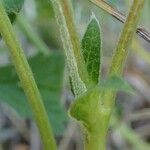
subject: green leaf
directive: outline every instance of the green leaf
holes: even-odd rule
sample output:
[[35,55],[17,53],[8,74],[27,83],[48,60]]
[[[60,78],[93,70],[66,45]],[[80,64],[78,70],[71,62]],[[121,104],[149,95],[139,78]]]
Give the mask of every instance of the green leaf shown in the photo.
[[104,89],[109,89],[117,91],[123,91],[129,93],[134,93],[135,92],[133,88],[124,80],[123,81],[122,77],[114,75],[113,75],[110,77],[105,81],[101,84],[101,87]]
[[13,22],[14,22],[15,19],[17,14],[18,14],[22,7],[24,3],[24,0],[0,0],[2,1],[8,15],[12,23]]
[[[62,85],[63,76],[64,68],[64,57],[60,54],[55,54],[48,56],[44,56],[41,54],[38,55],[33,57],[34,58],[29,59],[29,63],[31,67],[36,81],[39,89],[43,98],[44,102],[49,118],[52,123],[52,125],[55,135],[59,135],[63,134],[64,129],[64,125],[68,119],[65,110],[61,105],[59,100],[60,100]],[[25,95],[22,89],[18,78],[15,71],[14,67],[10,65],[2,67],[0,67],[0,100],[1,102],[5,102],[14,108],[21,116],[26,117],[32,117],[32,113]]]
[[51,1],[49,0],[43,0],[45,1],[41,0],[36,0],[36,4],[37,8],[38,18],[40,17],[40,19],[46,20],[48,18],[54,18],[54,14],[53,9],[51,3]]
[[100,69],[101,61],[101,42],[100,29],[99,24],[94,15],[93,15],[91,20],[88,26],[84,36],[82,40],[82,50],[86,65],[90,80],[92,83],[97,84],[99,80]]

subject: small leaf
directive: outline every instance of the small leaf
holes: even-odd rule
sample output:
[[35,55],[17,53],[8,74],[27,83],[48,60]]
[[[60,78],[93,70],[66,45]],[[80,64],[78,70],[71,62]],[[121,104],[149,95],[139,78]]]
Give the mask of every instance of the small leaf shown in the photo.
[[[56,136],[57,135],[62,135],[64,130],[66,121],[68,120],[67,115],[64,108],[61,105],[59,99],[60,101],[60,96],[62,88],[62,84],[64,68],[64,59],[63,55],[59,54],[55,54],[48,56],[44,56],[46,55],[39,54],[29,59],[29,63],[31,67],[36,81],[44,102],[49,118],[52,123],[53,130]],[[28,104],[28,102],[24,93],[21,87],[18,77],[14,68],[12,65],[6,65],[8,66],[0,67],[0,102],[4,102],[8,104],[12,107],[23,117],[32,117],[32,112]]]
[[18,14],[22,7],[24,3],[24,0],[2,0],[4,6],[9,17],[12,23],[13,22],[14,22],[15,19],[17,14]]
[[133,88],[124,80],[120,77],[115,75],[113,75],[106,80],[106,81],[101,84],[101,87],[104,89],[111,89],[117,91],[123,91],[129,93],[134,93],[135,92]]
[[86,65],[90,80],[92,83],[97,84],[99,80],[100,69],[101,59],[101,44],[100,29],[99,24],[97,20],[94,15],[93,15],[91,20],[88,26],[84,36],[82,40],[82,50],[84,58]]

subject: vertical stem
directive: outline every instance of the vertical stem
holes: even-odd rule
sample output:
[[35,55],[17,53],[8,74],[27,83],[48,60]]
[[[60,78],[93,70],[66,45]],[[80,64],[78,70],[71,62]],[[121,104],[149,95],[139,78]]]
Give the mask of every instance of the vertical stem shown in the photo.
[[86,133],[85,131],[84,149],[87,150],[105,150],[106,148],[106,139],[107,135],[106,137],[107,129],[107,124],[104,124],[108,122],[107,120],[108,116],[105,114],[101,115],[98,116],[97,114],[97,122],[92,125],[94,126],[91,126],[91,130],[84,129],[88,131]]
[[21,84],[28,99],[30,105],[32,109],[34,117],[40,132],[41,137],[43,142],[44,148],[46,150],[55,150],[56,148],[56,146],[55,141],[53,136],[51,127],[49,123],[48,118],[42,99],[38,89],[31,70],[25,57],[24,53],[18,40],[13,30],[12,26],[8,17],[1,2],[0,3],[0,32],[2,35],[2,36],[10,50],[11,57],[16,69],[16,70],[21,82]]
[[76,29],[74,21],[73,12],[72,7],[70,3],[70,0],[60,0],[60,2],[63,12],[64,18],[65,16],[66,23],[70,36],[70,37],[72,44],[74,54],[77,64],[79,74],[81,78],[88,87],[89,81],[88,76],[86,68],[84,59],[82,53],[81,49],[81,45],[79,39]]
[[109,74],[121,74],[123,69],[124,63],[128,54],[128,47],[129,47],[137,27],[141,12],[144,5],[145,0],[134,0],[134,2],[132,6],[131,10],[129,14],[120,38],[114,55],[113,58],[111,66],[109,70]]
[[19,26],[23,32],[34,45],[36,46],[37,50],[39,50],[39,52],[44,53],[42,54],[49,55],[50,53],[50,51],[48,47],[47,46],[38,35],[37,33],[36,35],[36,31],[35,33],[32,28],[29,24],[26,19],[23,15],[19,15],[17,18],[17,22]]
[[[64,5],[61,0],[51,0],[55,14],[60,31],[64,49],[66,54],[68,70],[70,78],[71,77],[73,88],[74,91],[76,96],[77,96],[84,93],[86,90],[86,85],[85,85],[82,77],[86,74],[83,73],[79,74],[79,71],[83,72],[82,71],[86,69],[83,67],[83,60],[80,58],[77,59],[77,57],[79,56],[75,56],[75,51],[79,51],[79,47],[78,46],[76,50],[75,47],[75,43],[73,42],[77,41],[79,42],[76,36],[73,38],[70,36],[74,34],[76,35],[76,33],[71,33],[76,31],[72,28],[74,28],[73,23],[70,23],[74,20],[72,19],[71,18],[69,22],[67,15],[69,15],[69,19],[71,17],[69,13],[71,12],[64,13],[65,9],[68,9],[68,0],[64,0],[63,2],[67,5],[66,8],[62,5]],[[81,61],[77,62],[78,60],[82,60],[82,63]],[[69,26],[68,23],[73,25],[71,25]],[[77,68],[80,67],[81,65],[81,68]],[[80,65],[80,66],[77,65],[81,64]]]
[[98,135],[90,135],[90,137],[89,142],[85,142],[85,146],[84,149],[87,150],[105,150],[106,148],[106,137],[103,137],[98,139],[98,137],[101,137]]
[[[116,93],[116,92],[109,90],[105,90],[102,94],[101,98],[102,102],[99,107],[101,108],[97,109],[100,111],[97,119],[96,119],[97,123],[96,122],[91,124],[91,126],[90,130],[88,130],[85,142],[85,150],[104,150],[106,149],[105,144],[105,140],[111,114],[114,104],[114,100]],[[119,75],[121,75],[124,64],[125,61],[128,53],[128,51],[127,49],[131,41],[136,29],[138,22],[140,14],[144,4],[144,0],[134,0],[133,5],[130,11],[129,15],[127,19],[123,30],[119,41],[114,55],[113,58],[112,63],[110,67],[108,76],[110,76],[114,74]],[[96,117],[96,113],[94,116],[95,119]],[[96,112],[96,107],[95,110]],[[89,129],[89,124],[88,127]]]
[[[112,60],[111,67],[110,65],[108,76],[111,76],[112,74],[121,75],[122,73],[122,72],[126,58],[128,54],[128,48],[136,30],[140,16],[142,9],[144,5],[145,0],[134,0],[134,1],[129,14],[125,23],[125,25],[121,35]],[[110,91],[105,91],[103,96],[104,100],[104,103],[105,107],[112,109],[114,104],[114,100],[116,93],[109,90]]]

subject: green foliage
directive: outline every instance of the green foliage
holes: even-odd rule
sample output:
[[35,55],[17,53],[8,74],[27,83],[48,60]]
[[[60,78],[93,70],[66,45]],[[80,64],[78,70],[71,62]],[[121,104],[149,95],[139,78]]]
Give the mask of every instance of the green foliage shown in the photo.
[[0,0],[2,1],[8,15],[12,23],[13,22],[14,22],[15,19],[17,14],[18,14],[22,7],[24,3],[24,0]]
[[122,77],[115,75],[110,76],[107,80],[106,80],[102,83],[101,84],[102,89],[105,89],[103,90],[107,89],[117,91],[123,91],[129,93],[134,93],[135,92],[133,88],[124,80],[123,79]]
[[45,1],[41,0],[37,0],[36,3],[38,15],[39,18],[40,16],[40,20],[42,17],[43,20],[51,17],[53,18],[54,16],[53,7],[52,9],[51,1],[49,0],[43,0]]
[[[79,121],[81,121],[85,123],[83,124],[89,125],[89,124],[94,122],[94,119],[93,121],[91,120],[96,118],[96,113],[97,114],[100,114],[99,109],[101,106],[101,100],[102,96],[101,94],[103,90],[107,90],[122,91],[126,92],[131,93],[134,91],[130,85],[120,77],[118,76],[113,75],[106,80],[101,83],[100,86],[98,85],[77,98],[72,105],[70,111],[71,116],[75,118]],[[94,115],[95,117],[93,117]]]
[[[52,123],[53,129],[55,134],[58,135],[62,134],[64,129],[64,124],[67,120],[67,116],[65,112],[63,107],[60,104],[60,100],[59,102],[61,92],[62,84],[62,79],[64,68],[64,59],[62,55],[60,54],[55,54],[48,56],[44,56],[41,54],[38,55],[33,57],[29,59],[29,63],[33,71],[33,73],[39,89],[43,98],[44,102],[49,118]],[[19,80],[15,71],[14,67],[10,65],[8,65],[0,68],[0,101],[8,103],[11,106],[22,116],[25,117],[31,117],[32,115],[30,107],[19,82]]]
[[84,36],[82,40],[82,50],[83,54],[87,69],[90,80],[92,83],[97,84],[99,80],[100,67],[101,63],[101,44],[100,29],[99,24],[94,15],[93,15],[91,20],[88,26]]
[[105,146],[106,133],[107,129],[107,121],[109,117],[110,110],[109,109],[105,109],[102,102],[101,94],[101,90],[100,86],[97,86],[93,88],[77,98],[71,106],[70,109],[70,115],[77,120],[83,125],[83,129],[85,138],[85,149],[88,150],[103,150]]

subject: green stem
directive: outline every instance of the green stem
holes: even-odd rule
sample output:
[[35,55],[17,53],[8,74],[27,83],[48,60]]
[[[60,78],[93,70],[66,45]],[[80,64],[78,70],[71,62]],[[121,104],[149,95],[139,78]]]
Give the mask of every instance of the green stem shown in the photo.
[[[130,46],[130,42],[131,42],[137,27],[141,12],[144,5],[145,0],[134,0],[132,7],[125,23],[125,25],[120,38],[115,52],[112,60],[111,67],[110,65],[108,76],[110,76],[114,74],[119,75],[121,76],[124,65],[126,59],[128,54],[128,47]],[[103,98],[104,106],[109,109],[110,109],[110,112],[113,108],[115,95],[116,95],[116,92],[113,92],[109,90],[106,90],[104,93]]]
[[[108,116],[103,115],[105,116],[99,115],[99,117],[97,117],[97,122],[91,126],[91,130],[89,130],[88,131],[86,127],[85,130],[87,130],[86,133],[85,131],[84,147],[85,150],[105,150],[106,146],[106,139],[107,135],[106,137],[107,129],[105,123],[106,121],[107,123],[106,118]],[[103,124],[102,122],[103,119]]]
[[60,2],[63,12],[63,14],[65,18],[67,27],[70,35],[70,39],[72,43],[74,55],[76,60],[79,74],[81,78],[88,87],[90,85],[88,85],[89,83],[88,74],[86,68],[84,59],[82,54],[80,41],[77,33],[75,25],[73,16],[73,12],[72,7],[70,3],[70,0],[60,0]]
[[131,10],[129,14],[120,38],[116,49],[115,54],[113,57],[112,64],[109,70],[109,75],[112,74],[119,74],[119,76],[122,72],[122,68],[123,70],[124,63],[128,54],[128,47],[129,47],[137,27],[141,12],[144,5],[145,0],[134,0],[134,2],[132,6]]
[[69,111],[70,115],[81,123],[83,127],[84,142],[84,144],[85,150],[105,150],[106,138],[107,131],[108,127],[109,115],[109,111],[108,111],[102,107],[104,106],[101,103],[101,89],[98,87],[95,88],[91,90],[89,90],[84,94],[83,95],[78,97],[71,106]]
[[19,26],[21,29],[21,30],[28,38],[35,46],[39,51],[40,52],[47,55],[50,54],[50,51],[48,47],[47,46],[37,34],[38,33],[34,32],[32,28],[27,21],[23,15],[19,15],[17,18],[17,22]]
[[21,82],[21,84],[28,99],[30,105],[32,109],[35,120],[39,129],[40,134],[43,142],[44,149],[47,150],[52,149],[50,150],[55,150],[56,148],[56,146],[55,141],[53,136],[51,127],[49,123],[47,114],[42,100],[31,70],[25,57],[24,53],[18,40],[15,33],[14,32],[12,26],[8,17],[1,2],[0,3],[0,32],[2,35],[2,36],[10,50],[11,57],[16,69],[16,70]]
[[74,92],[76,96],[80,95],[86,91],[86,86],[84,83],[86,80],[84,76],[86,75],[84,66],[84,62],[81,54],[79,45],[79,41],[77,37],[77,34],[75,30],[74,23],[72,17],[71,18],[72,13],[69,7],[68,0],[51,0],[55,14],[60,31],[64,49],[66,54],[68,69],[69,75],[71,78],[71,80],[73,87]]
[[[106,149],[104,143],[105,145],[105,140],[108,127],[111,114],[114,104],[114,100],[116,93],[116,92],[109,90],[105,90],[100,97],[99,101],[100,101],[99,109],[93,108],[95,112],[99,112],[99,114],[98,116],[93,114],[91,118],[91,116],[92,110],[89,115],[87,112],[86,114],[90,116],[89,117],[88,123],[85,127],[87,130],[88,131],[86,135],[85,146],[85,150],[104,150]],[[133,5],[131,9],[127,19],[123,30],[119,41],[114,55],[113,58],[112,63],[110,67],[108,76],[110,76],[114,74],[119,75],[121,75],[124,64],[125,61],[128,53],[128,51],[127,49],[134,34],[137,26],[140,14],[144,4],[144,0],[134,0]],[[93,125],[92,117],[96,118],[95,122]],[[90,105],[89,109],[93,105]],[[86,107],[85,109],[82,109],[85,111]],[[88,129],[90,126],[90,130]],[[78,111],[75,112],[79,112],[79,109]],[[81,105],[83,102],[80,104]],[[82,113],[81,116],[83,113],[82,111]],[[96,130],[91,130],[94,129]]]
[[93,135],[94,134],[90,134],[90,138],[88,142],[85,141],[85,144],[84,149],[87,150],[105,150],[106,144],[106,140],[105,142],[106,138],[107,137],[101,137],[97,134],[99,134],[99,131],[98,133]]
[[[114,74],[119,75],[121,75],[128,52],[128,48],[131,41],[136,30],[138,23],[138,21],[140,17],[141,11],[144,5],[145,0],[134,0],[132,7],[128,16],[123,30],[117,46],[115,53],[113,57],[111,67],[110,65],[108,76],[110,76]],[[108,114],[108,120],[104,119],[101,119],[101,122],[106,121],[106,127],[108,128],[110,118],[112,110],[114,106],[114,101],[116,94],[116,92],[109,90],[105,90],[102,94],[102,101],[104,109],[105,110],[107,110]]]

